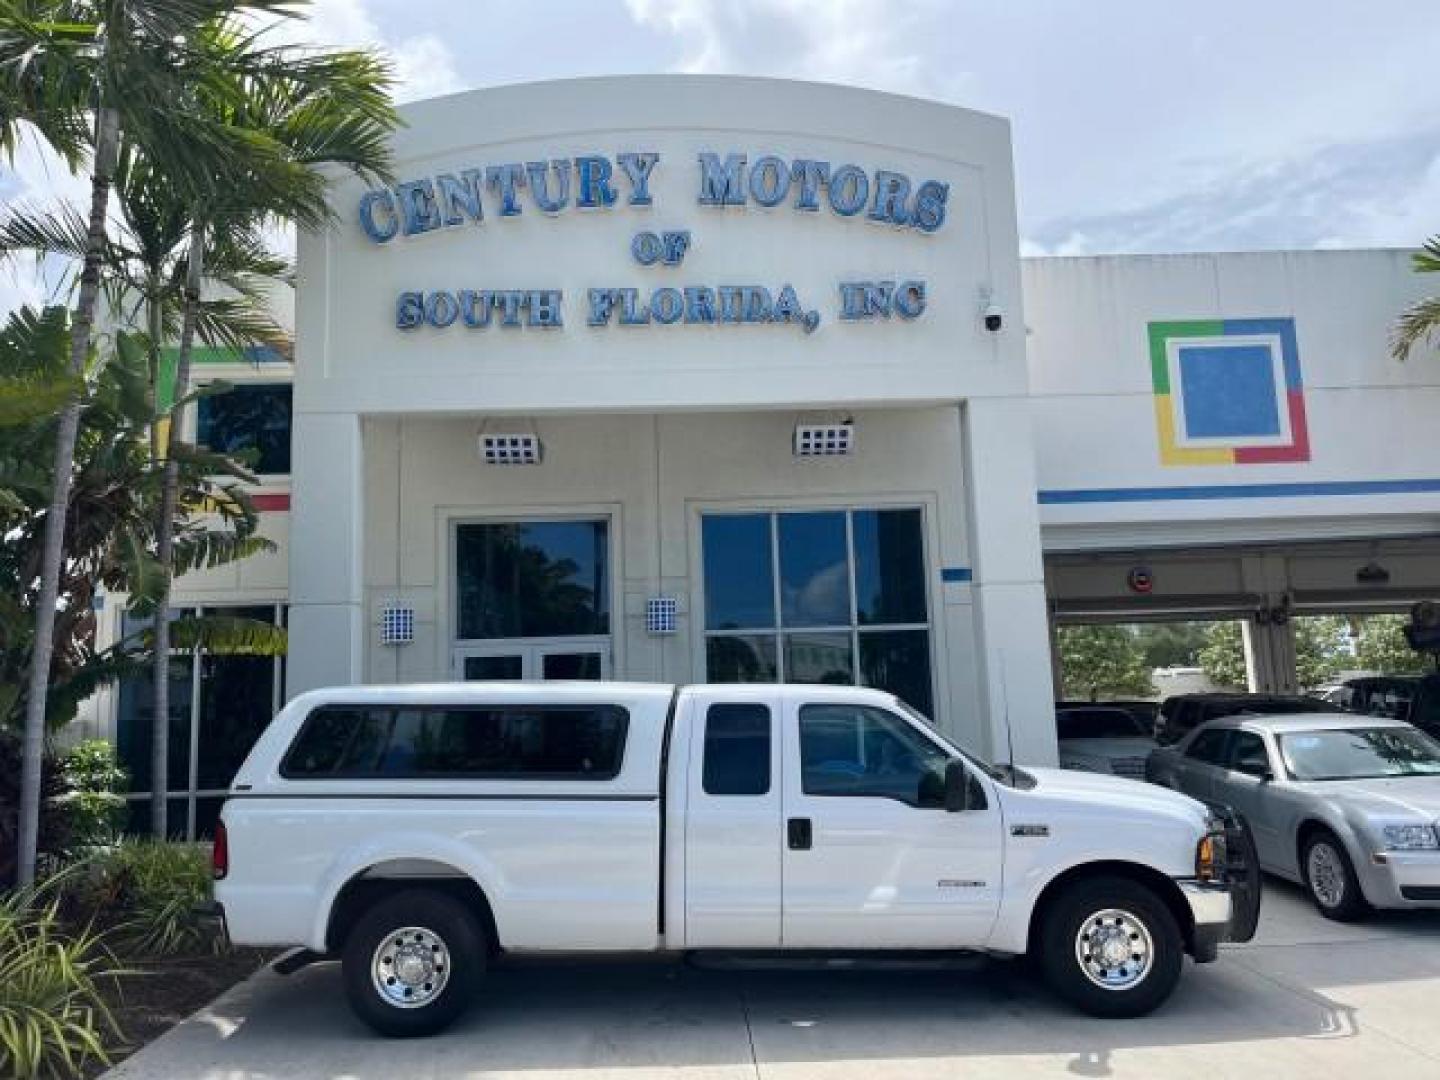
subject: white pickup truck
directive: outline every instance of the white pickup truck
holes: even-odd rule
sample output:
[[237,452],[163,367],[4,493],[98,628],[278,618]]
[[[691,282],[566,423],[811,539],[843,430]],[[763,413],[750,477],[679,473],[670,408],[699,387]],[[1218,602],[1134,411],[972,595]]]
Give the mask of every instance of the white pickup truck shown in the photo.
[[1104,1017],[1142,1015],[1168,998],[1187,954],[1209,962],[1223,940],[1249,940],[1259,909],[1257,873],[1242,834],[1200,803],[1167,789],[1107,776],[987,765],[955,747],[894,696],[869,689],[818,686],[466,683],[455,685],[336,688],[301,694],[276,716],[236,776],[214,844],[216,897],[232,940],[242,944],[303,947],[285,965],[339,957],[350,1003],[361,1018],[383,1034],[412,1035],[436,1032],[466,1006],[492,957],[503,953],[973,951],[999,955],[1034,954],[1053,989],[1082,1009]]

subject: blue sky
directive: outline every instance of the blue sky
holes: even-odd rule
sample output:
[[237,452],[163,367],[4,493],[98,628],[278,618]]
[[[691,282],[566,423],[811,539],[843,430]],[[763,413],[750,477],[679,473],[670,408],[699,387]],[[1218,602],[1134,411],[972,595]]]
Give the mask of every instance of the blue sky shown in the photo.
[[[1440,90],[1433,59],[1440,51],[1440,6],[1428,0],[1315,3],[1311,0],[1215,0],[1203,5],[1126,0],[529,0],[317,0],[304,37],[323,44],[380,46],[393,53],[407,99],[502,83],[580,75],[670,71],[739,73],[833,81],[924,96],[1005,115],[1013,121],[1021,233],[1027,254],[1412,245],[1440,228]],[[29,147],[13,168],[0,164],[0,200],[84,193]],[[0,310],[44,292],[24,268],[0,273]]]

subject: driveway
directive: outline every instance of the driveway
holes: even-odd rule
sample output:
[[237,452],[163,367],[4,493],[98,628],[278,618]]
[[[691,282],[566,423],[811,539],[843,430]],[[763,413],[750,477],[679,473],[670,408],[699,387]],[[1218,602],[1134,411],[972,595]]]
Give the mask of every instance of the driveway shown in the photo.
[[1217,964],[1187,970],[1173,999],[1143,1021],[1101,1021],[1079,1016],[1056,1002],[1015,964],[996,963],[881,969],[738,970],[659,962],[524,965],[494,971],[477,1005],[448,1033],[425,1041],[388,1041],[369,1034],[349,1015],[336,965],[318,965],[285,979],[263,971],[107,1074],[110,1080],[372,1080],[512,1077],[526,1080],[682,1077],[686,1080],[976,1077],[1203,1077],[1350,1076],[1440,1078],[1440,914],[1384,915],[1357,926],[1339,926],[1320,920],[1297,889],[1271,884],[1256,942],[1226,949]]

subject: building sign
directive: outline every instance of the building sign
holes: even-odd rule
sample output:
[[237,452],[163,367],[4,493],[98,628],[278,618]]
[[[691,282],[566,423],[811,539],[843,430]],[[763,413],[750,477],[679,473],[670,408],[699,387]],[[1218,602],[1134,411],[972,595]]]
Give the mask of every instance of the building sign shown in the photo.
[[[650,182],[662,159],[657,152],[626,152],[610,157],[588,155],[542,161],[504,163],[437,174],[364,193],[357,204],[359,227],[376,246],[528,215],[558,216],[570,212],[607,212],[655,206]],[[840,321],[913,320],[923,316],[928,300],[924,279],[889,277],[885,279],[841,281],[830,298],[801,297],[790,283],[681,283],[645,289],[600,283],[587,289],[575,315],[591,328],[681,325],[791,325],[809,334],[822,323],[822,307],[810,303],[821,298]],[[750,161],[744,153],[700,153],[695,161],[696,205],[711,208],[787,207],[797,214],[825,213],[925,235],[939,232],[946,220],[949,184],[934,180],[916,181],[900,172],[806,158],[786,159],[767,154]],[[566,325],[567,299],[559,288],[479,288],[467,286],[450,289],[401,291],[395,301],[395,324],[398,329],[560,329]],[[640,266],[677,269],[701,239],[688,230],[640,231],[633,235],[628,254]]]

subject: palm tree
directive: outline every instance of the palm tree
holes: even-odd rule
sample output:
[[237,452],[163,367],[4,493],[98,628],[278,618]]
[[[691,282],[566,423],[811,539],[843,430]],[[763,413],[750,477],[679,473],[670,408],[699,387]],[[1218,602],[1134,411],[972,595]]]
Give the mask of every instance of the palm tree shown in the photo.
[[[1392,333],[1391,350],[1395,359],[1404,361],[1421,341],[1428,341],[1440,326],[1440,296],[1433,296],[1416,302],[1406,310]],[[1412,267],[1418,273],[1440,273],[1440,235],[1428,240],[1420,251],[1413,256]]]
[[[101,590],[127,596],[132,611],[151,611],[161,577],[152,549],[161,481],[144,440],[157,415],[150,403],[144,338],[120,333],[110,351],[90,358],[82,390],[84,401],[74,463],[73,492],[60,594],[64,601],[55,621],[55,652],[47,698],[46,728],[53,731],[72,719],[79,705],[99,684],[150,670],[154,635],[138,634],[99,651],[95,646],[93,602]],[[17,728],[25,708],[23,676],[33,649],[35,578],[43,543],[44,517],[53,480],[32,450],[54,438],[56,419],[54,385],[70,390],[66,369],[70,327],[63,307],[37,313],[22,308],[0,331],[0,400],[12,403],[0,411],[0,488],[8,496],[0,506],[0,532],[7,540],[0,548],[0,727]],[[176,560],[179,570],[220,565],[275,546],[257,535],[259,517],[245,492],[250,472],[220,455],[202,452],[185,461],[180,480],[182,505],[204,501],[216,508],[208,518],[179,521]],[[284,632],[265,623],[208,617],[183,621],[176,629],[178,647],[272,655],[284,649]],[[28,411],[15,405],[27,391],[36,395]]]
[[[290,0],[0,0],[0,149],[11,155],[27,123],[75,168],[89,151],[91,187],[86,246],[70,329],[69,372],[78,380],[89,356],[105,239],[106,216],[121,133],[135,140],[152,160],[161,163],[175,188],[198,204],[237,155],[258,156],[265,151],[191,104],[190,87],[214,81],[213,56],[191,44],[202,27],[236,14],[290,17],[298,5]],[[54,456],[54,486],[47,511],[22,754],[22,801],[17,843],[20,885],[33,881],[46,696],[50,673],[76,435],[80,424],[81,399],[77,393],[60,410]]]
[[325,198],[327,182],[321,167],[340,166],[370,180],[387,174],[390,159],[389,136],[399,123],[388,94],[390,79],[387,66],[371,53],[350,51],[299,54],[290,49],[267,50],[228,24],[212,26],[204,42],[214,52],[216,70],[242,73],[219,95],[200,94],[201,107],[210,110],[214,119],[273,147],[226,175],[220,188],[190,205],[189,238],[175,386],[157,538],[157,558],[164,576],[156,628],[154,699],[152,833],[166,836],[166,802],[163,782],[168,766],[168,674],[163,660],[169,629],[163,615],[169,604],[172,527],[178,490],[178,456],[188,452],[184,398],[189,394],[193,348],[205,302],[203,292],[208,236],[219,251],[234,254],[261,250],[264,225],[281,219],[314,229],[330,223],[332,212]]

